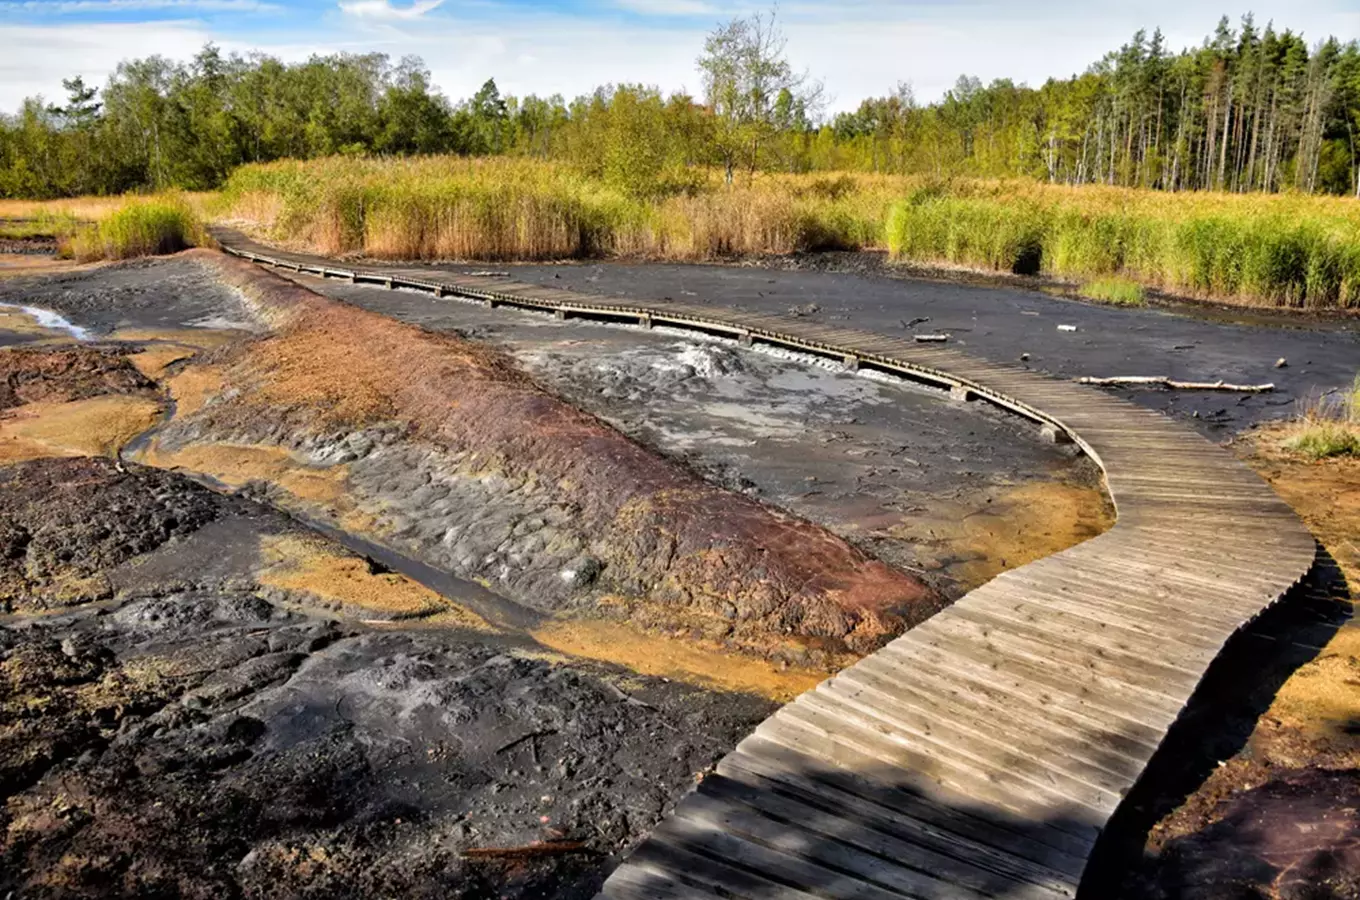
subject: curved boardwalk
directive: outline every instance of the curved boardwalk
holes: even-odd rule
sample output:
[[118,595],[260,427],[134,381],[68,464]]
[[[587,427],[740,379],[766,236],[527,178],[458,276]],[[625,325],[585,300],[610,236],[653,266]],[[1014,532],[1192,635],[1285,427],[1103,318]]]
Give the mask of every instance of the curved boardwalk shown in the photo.
[[854,330],[669,301],[625,305],[494,277],[461,276],[421,269],[337,269],[328,262],[262,248],[224,230],[218,236],[230,253],[296,270],[578,316],[696,329],[823,354],[951,390],[955,399],[993,401],[1033,420],[1054,440],[1076,440],[1102,467],[1119,516],[1112,530],[1083,544],[998,576],[946,610],[779,710],[720,763],[608,880],[601,895],[608,898],[864,898],[1053,898],[1074,896],[1095,838],[1140,774],[1225,642],[1301,579],[1313,565],[1315,542],[1288,507],[1260,479],[1227,452],[1159,415],[1103,393],[1014,367],[979,361],[954,350]]

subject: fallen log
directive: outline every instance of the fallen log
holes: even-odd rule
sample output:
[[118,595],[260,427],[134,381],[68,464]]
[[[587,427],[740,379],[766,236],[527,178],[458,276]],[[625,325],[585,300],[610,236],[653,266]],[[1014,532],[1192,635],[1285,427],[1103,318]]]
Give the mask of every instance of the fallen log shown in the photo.
[[946,342],[950,339],[948,334],[917,334],[912,336],[916,342]]
[[1149,387],[1170,389],[1256,393],[1270,392],[1275,388],[1273,383],[1254,385],[1243,385],[1228,383],[1221,380],[1212,382],[1201,382],[1179,381],[1163,376],[1121,376],[1101,378],[1086,376],[1078,379],[1078,383],[1101,386],[1114,386]]

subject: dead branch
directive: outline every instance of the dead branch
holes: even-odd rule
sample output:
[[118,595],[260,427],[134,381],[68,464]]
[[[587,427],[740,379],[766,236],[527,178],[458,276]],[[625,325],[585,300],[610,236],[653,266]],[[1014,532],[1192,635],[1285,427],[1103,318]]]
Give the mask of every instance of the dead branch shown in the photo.
[[553,735],[558,732],[554,729],[547,729],[526,734],[514,739],[498,748],[495,752],[496,756],[519,745],[527,741],[534,741],[539,738]]
[[1125,386],[1188,390],[1257,393],[1270,392],[1275,388],[1273,383],[1254,385],[1241,385],[1228,383],[1221,380],[1213,382],[1200,382],[1178,381],[1165,376],[1121,376],[1102,378],[1087,376],[1077,379],[1082,384],[1105,386]]
[[461,851],[460,855],[465,858],[478,859],[516,859],[531,858],[557,854],[589,852],[588,848],[580,841],[554,840],[555,841],[537,842],[522,846],[498,848],[469,848]]

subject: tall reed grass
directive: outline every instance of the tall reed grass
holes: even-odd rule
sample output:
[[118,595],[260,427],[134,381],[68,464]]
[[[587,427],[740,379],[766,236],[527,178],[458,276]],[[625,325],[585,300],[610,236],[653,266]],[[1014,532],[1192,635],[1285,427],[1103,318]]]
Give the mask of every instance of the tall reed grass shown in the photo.
[[1360,205],[1349,199],[1288,195],[1168,194],[1096,187],[1075,189],[1013,183],[961,182],[942,189],[923,188],[891,208],[885,238],[894,258],[951,264],[1077,280],[1120,277],[1172,293],[1222,301],[1300,308],[1360,308]]
[[115,260],[172,253],[192,247],[206,245],[208,239],[200,218],[188,200],[181,195],[168,194],[145,198],[130,198],[92,225],[76,231],[69,239],[69,252],[80,261],[107,259]]
[[429,158],[384,160],[335,158],[305,162],[290,161],[242,167],[230,177],[216,211],[278,241],[330,254],[400,259],[530,260],[593,257],[693,260],[825,250],[887,248],[896,260],[1049,276],[1081,283],[1114,278],[1173,293],[1222,301],[1292,307],[1360,308],[1360,205],[1351,199],[1294,195],[1173,194],[1094,186],[1071,188],[1024,181],[930,180],[911,177],[850,175],[763,175],[729,186],[715,173],[681,193],[643,201],[560,164],[522,159]]
[[883,217],[896,192],[886,188],[870,189],[857,179],[851,192],[835,179],[770,178],[758,187],[712,188],[655,200],[640,200],[558,164],[500,158],[474,159],[436,157],[410,160],[361,160],[344,158],[247,166],[236,171],[226,184],[218,211],[276,238],[335,255],[362,254],[379,258],[525,260],[615,256],[696,260],[738,255],[779,254],[830,248],[855,249],[880,242]]

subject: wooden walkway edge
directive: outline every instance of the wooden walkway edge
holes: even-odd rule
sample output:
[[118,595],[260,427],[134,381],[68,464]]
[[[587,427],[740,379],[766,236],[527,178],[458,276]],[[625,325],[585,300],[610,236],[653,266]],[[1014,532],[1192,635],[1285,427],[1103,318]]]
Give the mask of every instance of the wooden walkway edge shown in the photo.
[[497,278],[402,267],[338,267],[327,261],[262,247],[229,230],[214,232],[227,253],[289,270],[577,317],[695,330],[804,351],[948,390],[956,401],[989,401],[1029,418],[1052,440],[1075,441],[1101,466],[1117,510],[1116,525],[1100,537],[1003,574],[777,712],[741,743],[609,878],[600,895],[611,900],[745,898],[896,900],[903,898],[1057,898],[1074,896],[1095,840],[1185,707],[1207,668],[1230,638],[1302,579],[1313,565],[1316,542],[1285,503],[1232,454],[1160,415],[1096,390],[1010,366],[981,361],[945,347],[788,318],[668,301],[628,304]]

